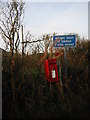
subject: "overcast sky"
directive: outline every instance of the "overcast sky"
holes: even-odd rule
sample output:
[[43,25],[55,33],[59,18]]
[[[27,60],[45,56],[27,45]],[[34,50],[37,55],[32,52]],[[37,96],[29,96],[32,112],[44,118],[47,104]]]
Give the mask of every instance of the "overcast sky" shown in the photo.
[[[88,0],[63,0],[63,3],[62,0],[43,0],[43,2],[40,1],[42,0],[25,0],[26,2],[24,21],[23,20],[24,25],[24,29],[25,31],[30,30],[31,34],[37,35],[39,36],[43,34],[51,34],[55,32],[59,34],[76,33],[77,33],[82,37],[88,38]],[[2,41],[0,42],[0,46],[2,49],[4,45]],[[7,0],[2,0],[5,1]],[[71,1],[73,2],[70,2]]]
[[38,35],[48,33],[52,33],[56,32],[60,34],[74,33],[78,33],[81,37],[83,37],[87,38],[88,36],[88,3],[86,2],[30,2],[32,3],[28,2],[30,3],[26,4],[26,8],[24,21],[24,25],[26,30],[30,30],[32,34]]

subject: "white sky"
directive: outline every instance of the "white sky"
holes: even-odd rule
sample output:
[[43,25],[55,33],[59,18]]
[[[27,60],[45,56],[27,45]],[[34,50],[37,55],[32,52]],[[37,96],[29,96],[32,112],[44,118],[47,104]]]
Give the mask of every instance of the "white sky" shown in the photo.
[[[24,29],[25,31],[30,30],[31,34],[37,35],[40,36],[42,34],[51,34],[55,32],[59,34],[76,33],[77,33],[82,37],[88,38],[88,0],[23,0],[26,1],[26,7],[24,19],[23,24],[24,22]],[[3,43],[1,39],[0,46],[0,48],[3,48],[4,46],[4,41]],[[7,0],[2,0],[5,1]]]
[[57,32],[58,34],[77,33],[82,37],[88,38],[88,3],[86,2],[34,2],[26,4],[26,9],[24,21],[25,29],[30,30],[32,34],[38,35],[48,33],[52,33]]
[[42,1],[47,2],[63,2],[61,1],[66,2],[70,2],[74,1],[75,3],[75,1],[80,2],[88,2],[90,0],[24,0],[24,1],[28,2],[32,1],[30,2],[44,2]]

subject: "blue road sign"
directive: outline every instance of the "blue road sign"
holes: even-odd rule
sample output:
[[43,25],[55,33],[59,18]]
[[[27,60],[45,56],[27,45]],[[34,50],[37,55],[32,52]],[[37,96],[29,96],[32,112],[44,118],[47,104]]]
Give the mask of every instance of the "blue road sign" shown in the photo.
[[76,46],[76,36],[74,35],[58,35],[53,37],[54,47],[67,47],[65,46],[69,47],[73,47]]

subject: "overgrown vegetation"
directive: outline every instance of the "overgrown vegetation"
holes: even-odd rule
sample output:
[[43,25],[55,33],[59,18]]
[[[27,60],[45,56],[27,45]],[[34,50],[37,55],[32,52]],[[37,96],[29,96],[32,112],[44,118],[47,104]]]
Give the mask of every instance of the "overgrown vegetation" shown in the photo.
[[[88,56],[90,56],[90,54],[88,51],[88,47],[90,43],[85,40],[82,40],[77,43],[77,45],[75,49],[69,49],[67,50],[68,56],[68,79],[70,79],[69,84],[68,82],[68,87],[67,91],[63,93],[63,96],[60,96],[55,86],[53,88],[52,93],[51,95],[49,84],[46,80],[45,78],[44,69],[43,70],[43,74],[41,74],[41,66],[39,63],[40,57],[41,59],[42,54],[39,53],[30,55],[19,55],[21,54],[14,55],[15,65],[14,75],[15,91],[15,95],[13,100],[13,93],[11,80],[12,76],[11,64],[12,58],[10,53],[4,52],[3,53],[3,71],[2,80],[3,86],[2,84],[3,90],[2,98],[3,100],[3,118],[11,119],[20,118],[26,119],[31,118],[55,118],[76,117],[80,118],[79,117],[83,118],[84,117],[88,118],[88,91],[90,91],[88,87]],[[64,71],[65,67],[64,62],[64,58],[61,58],[62,69],[63,75],[64,77]]]

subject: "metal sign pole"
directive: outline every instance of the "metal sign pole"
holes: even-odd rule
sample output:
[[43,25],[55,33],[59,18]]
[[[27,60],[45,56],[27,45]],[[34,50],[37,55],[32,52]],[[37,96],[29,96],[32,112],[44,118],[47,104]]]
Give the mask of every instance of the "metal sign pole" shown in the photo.
[[65,51],[64,55],[65,61],[65,74],[67,80],[67,47],[65,45]]
[[60,94],[63,95],[63,90],[62,81],[61,68],[61,64],[59,60],[58,65],[59,69],[58,67],[59,71],[59,81],[60,85],[59,87],[60,91]]

